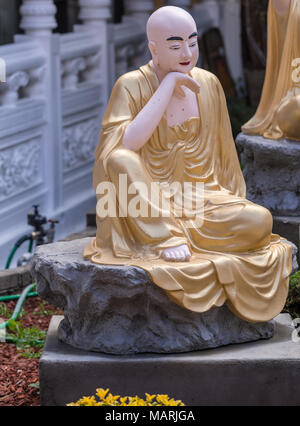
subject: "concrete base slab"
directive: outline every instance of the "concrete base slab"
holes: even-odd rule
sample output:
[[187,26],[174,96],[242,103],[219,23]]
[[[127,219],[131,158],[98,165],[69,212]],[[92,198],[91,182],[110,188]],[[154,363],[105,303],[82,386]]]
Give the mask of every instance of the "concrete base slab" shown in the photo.
[[300,342],[292,341],[292,335],[294,330],[289,314],[280,314],[275,320],[275,334],[271,339],[248,343],[225,346],[220,348],[180,354],[159,355],[155,354],[124,355],[122,356],[101,354],[79,350],[59,341],[57,337],[58,326],[63,316],[54,316],[51,321],[39,366],[41,399],[41,405],[59,406],[76,401],[83,396],[94,395],[97,387],[109,388],[113,394],[144,397],[145,392],[152,394],[167,394],[177,399],[181,399],[187,406],[220,405],[300,405]]

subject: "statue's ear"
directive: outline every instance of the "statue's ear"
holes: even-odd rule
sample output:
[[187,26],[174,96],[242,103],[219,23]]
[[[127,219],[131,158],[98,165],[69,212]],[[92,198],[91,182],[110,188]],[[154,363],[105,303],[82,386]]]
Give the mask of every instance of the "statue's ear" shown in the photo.
[[154,56],[155,56],[157,49],[156,43],[155,42],[150,40],[148,43],[148,46],[150,51],[153,57]]

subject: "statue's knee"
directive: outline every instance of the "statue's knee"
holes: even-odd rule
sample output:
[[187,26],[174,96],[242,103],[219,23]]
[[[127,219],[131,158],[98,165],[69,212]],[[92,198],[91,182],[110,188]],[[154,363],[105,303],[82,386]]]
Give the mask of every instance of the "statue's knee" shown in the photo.
[[259,227],[260,228],[262,232],[269,233],[271,232],[273,224],[273,218],[269,210],[262,206],[257,206],[258,211],[257,211],[256,215],[257,219],[257,227]]
[[255,240],[261,240],[270,237],[272,231],[273,223],[273,219],[272,215],[269,210],[262,206],[257,205],[253,211],[251,216],[253,223],[252,229],[249,235],[249,239],[253,238]]
[[115,149],[109,156],[107,160],[107,169],[111,168],[113,170],[120,167],[124,169],[124,168],[128,167],[133,163],[139,162],[140,160],[139,155],[135,152],[125,148],[118,148],[120,149]]
[[272,233],[273,225],[273,217],[270,211],[267,209],[263,207],[262,207],[264,211],[264,218],[265,226],[265,230],[267,234],[271,234]]

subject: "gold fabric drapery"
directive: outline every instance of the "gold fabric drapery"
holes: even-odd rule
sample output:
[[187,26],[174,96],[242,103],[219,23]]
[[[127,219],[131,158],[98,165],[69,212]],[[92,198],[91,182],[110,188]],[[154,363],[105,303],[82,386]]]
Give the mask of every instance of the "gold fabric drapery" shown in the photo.
[[[166,291],[171,300],[188,309],[197,312],[204,312],[215,306],[226,304],[237,316],[250,322],[265,321],[274,317],[282,310],[288,293],[289,277],[292,267],[292,248],[280,236],[272,233],[272,216],[268,210],[246,199],[246,186],[240,167],[233,139],[223,90],[217,78],[209,72],[195,67],[189,75],[200,84],[201,90],[197,95],[200,117],[192,117],[182,124],[169,128],[165,114],[149,141],[136,153],[122,147],[122,139],[126,128],[151,97],[160,84],[150,62],[138,70],[125,74],[116,82],[104,117],[98,146],[95,151],[95,161],[93,183],[95,191],[99,183],[106,181],[113,183],[118,191],[120,173],[128,177],[128,185],[139,180],[149,187],[152,182],[202,182],[204,186],[204,200],[203,223],[199,227],[196,217],[176,216],[176,203],[172,198],[172,215],[168,217],[108,217],[102,218],[97,215],[97,234],[84,249],[84,257],[97,264],[134,265],[146,270],[153,282]],[[189,262],[168,262],[160,257],[164,248],[176,246],[187,243],[193,256]],[[128,204],[132,199],[133,195],[128,195]],[[153,205],[158,211],[160,206]]]
[[291,64],[295,59],[300,58],[300,0],[291,0],[289,10],[286,15],[279,15],[276,11],[273,4],[273,0],[270,0],[268,11],[268,41],[266,74],[261,99],[258,108],[254,117],[242,126],[242,132],[250,134],[261,135],[267,138],[278,140],[283,137],[300,140],[300,84],[294,81],[292,76],[295,69]]

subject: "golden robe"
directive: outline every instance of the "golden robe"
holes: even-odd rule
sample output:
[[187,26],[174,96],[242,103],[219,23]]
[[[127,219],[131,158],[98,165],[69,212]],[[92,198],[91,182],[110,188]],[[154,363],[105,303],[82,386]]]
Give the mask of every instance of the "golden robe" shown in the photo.
[[291,0],[289,10],[286,15],[279,15],[276,11],[273,4],[273,0],[270,0],[268,11],[268,34],[267,61],[265,79],[261,99],[255,115],[241,128],[244,133],[264,136],[266,138],[277,140],[284,137],[300,141],[300,85],[299,81],[300,66],[300,62],[293,62],[299,58],[300,60],[300,0]]
[[[172,214],[168,217],[125,217],[121,216],[101,218],[97,213],[97,234],[85,248],[84,257],[98,264],[134,265],[145,269],[153,282],[166,291],[172,301],[192,311],[204,312],[215,306],[226,304],[239,317],[250,322],[265,321],[275,317],[283,308],[288,292],[289,278],[292,268],[292,247],[278,235],[272,233],[272,215],[268,210],[245,199],[246,187],[237,156],[223,90],[218,80],[212,73],[195,67],[190,74],[201,86],[200,92],[197,96],[200,117],[192,117],[182,124],[169,128],[165,113],[150,139],[139,151],[135,152],[122,147],[122,140],[126,127],[146,104],[160,84],[150,63],[119,78],[114,87],[103,119],[99,142],[95,152],[93,183],[95,191],[99,183],[105,181],[113,183],[117,189],[119,174],[127,174],[128,184],[138,181],[143,182],[149,188],[152,182],[202,182],[204,186],[204,200],[203,223],[199,228],[197,219],[183,215],[179,218],[176,214],[176,204],[172,198]],[[187,244],[193,256],[188,262],[167,261],[160,257],[164,248]],[[134,195],[127,195],[129,203]]]

